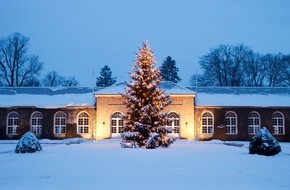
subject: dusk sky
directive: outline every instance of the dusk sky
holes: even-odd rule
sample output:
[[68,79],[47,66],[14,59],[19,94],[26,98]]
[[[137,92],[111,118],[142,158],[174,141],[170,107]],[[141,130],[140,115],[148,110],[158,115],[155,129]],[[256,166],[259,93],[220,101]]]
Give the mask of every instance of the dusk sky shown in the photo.
[[[176,60],[177,66],[180,70],[179,75],[182,80],[180,85],[187,86],[190,76],[200,71],[198,62],[200,57],[208,53],[210,49],[222,44],[234,45],[240,42],[256,51],[262,53],[290,53],[290,0],[177,0],[78,0],[24,0],[0,0],[0,37],[5,37],[14,32],[18,32],[30,38],[29,52],[39,56],[40,61],[44,63],[42,74],[54,70],[65,76],[75,76],[82,86],[92,86],[104,65],[111,67],[113,75],[117,77],[117,81],[129,80],[128,74],[135,59],[135,55],[144,40],[148,40],[158,62],[157,66],[161,65],[164,59],[169,56]],[[96,73],[93,79],[93,69]]]

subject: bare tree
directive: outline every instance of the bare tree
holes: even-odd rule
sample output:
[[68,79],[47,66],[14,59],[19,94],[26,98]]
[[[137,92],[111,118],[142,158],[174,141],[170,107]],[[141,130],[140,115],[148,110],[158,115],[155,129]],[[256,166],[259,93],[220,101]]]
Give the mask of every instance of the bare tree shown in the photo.
[[289,88],[290,84],[290,54],[283,57],[283,63],[284,67],[282,69],[284,81],[285,86],[288,86]]
[[60,75],[58,72],[54,71],[51,71],[47,73],[42,80],[42,85],[48,87],[55,87],[62,86],[69,87],[78,86],[79,84],[79,83],[74,76],[70,77],[65,77]]
[[253,54],[253,53],[252,49],[243,45],[244,44],[238,44],[240,45],[232,46],[230,47],[230,51],[231,57],[230,62],[231,60],[230,69],[230,75],[231,73],[230,80],[230,86],[243,86],[245,81],[245,71],[247,66],[249,62],[251,57],[248,55]]
[[78,86],[79,84],[79,83],[73,75],[72,77],[68,77],[64,78],[63,83],[62,81],[62,86],[71,87]]
[[226,76],[223,75],[222,71],[223,69],[222,68],[227,61],[227,58],[225,53],[224,52],[227,48],[226,46],[222,46],[222,45],[217,48],[213,49],[210,50],[210,53],[207,54],[202,57],[201,58],[199,62],[201,66],[201,67],[204,71],[203,76],[210,81],[212,81],[212,83],[210,85],[226,86],[227,84],[227,80]]
[[48,87],[53,87],[62,86],[63,81],[64,79],[58,72],[54,71],[51,71],[47,73],[42,80],[42,85]]
[[221,45],[214,49],[211,49],[209,53],[202,57],[201,56],[200,63],[201,67],[204,71],[203,75],[203,79],[209,81],[211,85],[226,86],[242,86],[244,83],[244,75],[246,68],[246,66],[249,60],[249,54],[253,51],[249,48],[241,44],[234,46],[225,45]]
[[17,86],[23,86],[29,84],[28,80],[29,81],[36,80],[39,74],[43,67],[43,64],[38,60],[38,56],[28,54],[28,48],[29,38],[24,36],[19,33],[13,33],[7,37],[0,40],[0,75],[2,75],[4,85],[11,87]]
[[33,78],[30,78],[24,82],[26,83],[23,84],[23,86],[28,87],[40,87],[41,85],[41,81],[37,78],[31,77]]
[[267,54],[262,57],[262,61],[266,64],[267,71],[266,72],[266,86],[272,87],[276,87],[283,86],[284,79],[283,76],[283,69],[285,66],[283,60],[283,56],[280,52],[279,54]]
[[214,83],[212,82],[214,81],[209,78],[204,77],[204,75],[200,74],[194,74],[193,76],[192,74],[189,80],[189,85],[192,86],[218,86]]
[[261,59],[261,55],[257,53],[251,52],[248,54],[249,58],[248,62],[246,66],[245,75],[245,86],[250,86],[261,87],[264,85],[264,81],[266,74],[267,69],[265,64],[264,63]]

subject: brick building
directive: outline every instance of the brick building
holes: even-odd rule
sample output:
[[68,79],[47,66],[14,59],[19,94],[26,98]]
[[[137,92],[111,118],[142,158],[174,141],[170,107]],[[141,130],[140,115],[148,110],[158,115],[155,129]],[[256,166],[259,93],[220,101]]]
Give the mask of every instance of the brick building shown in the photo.
[[[209,140],[209,139],[232,140],[250,140],[255,133],[263,126],[267,127],[279,141],[290,141],[290,88],[255,88],[203,87],[188,89],[169,82],[162,82],[160,86],[172,98],[172,103],[163,110],[167,112],[170,120],[167,125],[173,128],[173,132],[169,135],[187,139]],[[119,138],[123,125],[123,121],[121,115],[126,112],[122,96],[120,94],[124,92],[125,83],[119,83],[110,87],[98,91],[94,91],[90,88],[74,87],[76,88],[0,88],[0,139],[18,139],[27,131],[32,131],[40,138],[48,138],[53,139],[79,137],[90,139]]]

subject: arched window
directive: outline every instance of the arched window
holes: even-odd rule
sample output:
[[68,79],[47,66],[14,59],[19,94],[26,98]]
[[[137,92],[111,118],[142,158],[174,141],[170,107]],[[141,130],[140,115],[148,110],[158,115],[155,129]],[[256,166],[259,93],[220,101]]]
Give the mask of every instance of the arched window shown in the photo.
[[249,114],[248,121],[248,133],[251,134],[255,134],[259,131],[260,127],[260,117],[258,113],[256,112],[252,112]]
[[43,115],[39,112],[35,112],[31,115],[30,126],[30,131],[36,134],[41,134],[42,132],[43,119]]
[[237,134],[237,117],[235,113],[233,112],[227,112],[225,116],[226,132],[226,134]]
[[65,134],[66,132],[66,114],[63,112],[58,112],[55,114],[54,121],[54,134]]
[[8,114],[7,119],[7,134],[10,135],[17,135],[18,133],[19,125],[18,127],[19,123],[19,114],[16,112],[12,112]]
[[122,118],[122,113],[120,112],[116,112],[112,114],[111,121],[111,131],[113,136],[119,135],[121,132],[122,134],[124,122]]
[[78,121],[77,132],[78,134],[82,134],[86,133],[85,134],[89,133],[89,115],[85,112],[81,112],[78,116]]
[[284,119],[284,117],[282,113],[278,112],[274,112],[272,116],[272,125],[274,129],[274,134],[279,135],[281,135],[285,134]]
[[214,121],[213,114],[209,112],[205,112],[202,116],[202,133],[205,134],[213,134],[214,132]]
[[170,112],[169,114],[168,112],[167,119],[167,127],[168,127],[172,128],[172,132],[173,134],[177,134],[179,133],[180,123],[180,119],[178,114],[174,112]]

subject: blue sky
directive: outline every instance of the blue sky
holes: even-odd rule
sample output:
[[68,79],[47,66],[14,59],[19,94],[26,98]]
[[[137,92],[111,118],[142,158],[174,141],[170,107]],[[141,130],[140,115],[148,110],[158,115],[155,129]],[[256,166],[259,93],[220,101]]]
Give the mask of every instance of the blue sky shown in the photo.
[[[82,86],[90,86],[95,83],[95,79],[104,65],[111,67],[114,76],[120,81],[129,80],[128,74],[131,70],[130,66],[135,59],[135,55],[144,40],[148,40],[155,54],[159,67],[168,55],[175,59],[180,70],[179,74],[182,80],[180,84],[186,86],[191,75],[200,72],[198,62],[200,57],[208,53],[210,49],[222,44],[233,44],[242,43],[261,53],[276,53],[281,52],[285,54],[290,54],[290,0],[157,0],[54,0],[27,0],[23,1],[15,0],[0,0],[0,37],[4,37],[14,32],[19,32],[30,38],[29,52],[36,54],[44,64],[43,74],[54,69],[64,76],[75,76]],[[93,69],[96,73],[93,78]]]

